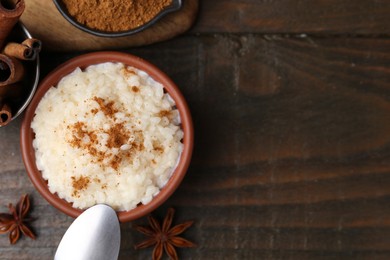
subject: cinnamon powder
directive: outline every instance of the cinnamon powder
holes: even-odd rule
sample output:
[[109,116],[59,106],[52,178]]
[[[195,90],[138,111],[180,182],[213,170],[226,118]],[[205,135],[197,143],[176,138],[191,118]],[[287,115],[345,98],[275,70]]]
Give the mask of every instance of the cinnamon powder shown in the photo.
[[[111,126],[106,130],[99,129],[93,130],[89,130],[87,124],[80,122],[75,123],[67,126],[67,129],[71,131],[72,137],[67,141],[71,146],[77,148],[84,150],[93,157],[91,163],[98,163],[103,167],[107,166],[102,164],[105,160],[109,160],[107,165],[117,171],[124,158],[130,160],[133,154],[143,150],[144,148],[143,144],[144,140],[143,132],[139,130],[135,130],[131,131],[125,127],[124,123],[114,123],[115,119],[115,115],[119,110],[114,106],[114,102],[96,96],[91,99],[98,104],[99,107],[90,111],[94,114],[101,112],[112,122]],[[100,145],[98,138],[99,133],[104,133],[108,135],[107,142],[105,146],[110,149],[115,148],[122,150],[120,154],[114,155],[108,151],[109,152],[103,152],[99,150]],[[125,144],[129,144],[129,148],[124,150],[119,149]],[[130,136],[133,136],[134,140],[129,143]]]
[[76,19],[76,21],[92,29],[101,30],[99,31],[115,32],[124,31],[134,29],[143,25],[150,21],[164,9],[172,4],[172,0],[63,0],[64,3],[70,15]]
[[73,176],[71,177],[72,181],[72,185],[73,189],[72,196],[74,197],[79,196],[79,192],[88,188],[90,181],[91,180],[87,177],[80,176],[79,179]]

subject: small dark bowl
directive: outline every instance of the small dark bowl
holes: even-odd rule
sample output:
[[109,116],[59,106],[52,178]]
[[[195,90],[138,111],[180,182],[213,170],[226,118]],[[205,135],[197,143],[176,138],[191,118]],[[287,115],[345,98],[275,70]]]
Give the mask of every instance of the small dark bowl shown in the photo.
[[90,28],[85,25],[78,22],[70,15],[65,5],[62,0],[53,0],[54,4],[65,19],[78,29],[96,36],[105,37],[118,37],[129,36],[135,34],[144,30],[150,27],[163,17],[169,13],[177,11],[181,8],[182,4],[182,0],[172,0],[172,4],[164,9],[151,20],[143,25],[139,27],[129,30],[117,32],[112,32],[102,31]]
[[52,86],[56,86],[61,79],[72,72],[79,67],[83,69],[91,65],[106,62],[121,62],[128,66],[132,66],[146,72],[154,79],[162,84],[167,92],[173,99],[180,114],[181,122],[181,127],[184,133],[183,144],[183,149],[178,163],[172,175],[167,183],[153,199],[149,203],[144,205],[140,204],[134,209],[127,211],[121,211],[117,212],[120,222],[130,221],[142,217],[154,210],[169,198],[178,187],[185,175],[190,164],[193,146],[193,128],[191,115],[186,102],[179,89],[168,76],[156,67],[148,62],[138,57],[126,53],[116,52],[95,52],[76,57],[62,64],[42,80],[39,85],[38,90],[27,109],[21,127],[20,139],[22,156],[28,176],[36,188],[45,199],[56,208],[68,215],[72,217],[77,217],[84,211],[74,207],[69,203],[55,194],[51,193],[48,187],[47,182],[42,176],[36,165],[35,150],[32,144],[35,135],[31,127],[31,123],[34,117],[36,109],[41,99]]
[[[6,100],[9,104],[11,108],[12,114],[11,120],[16,119],[26,108],[29,104],[33,97],[37,88],[39,80],[40,69],[39,54],[35,60],[27,61],[22,61],[25,68],[25,75],[23,79],[20,83],[22,85],[23,89],[22,93],[17,98],[10,100]],[[32,37],[26,27],[20,22],[15,25],[15,26],[6,41],[21,42],[26,39]]]

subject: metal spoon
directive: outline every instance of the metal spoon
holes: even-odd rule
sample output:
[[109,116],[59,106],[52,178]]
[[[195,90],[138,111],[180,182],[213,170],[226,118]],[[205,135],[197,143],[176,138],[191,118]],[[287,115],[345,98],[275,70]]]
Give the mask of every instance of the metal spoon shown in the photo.
[[63,237],[57,249],[54,259],[57,260],[68,259],[77,260],[106,260],[117,259],[118,257],[120,245],[120,228],[118,218],[115,212],[111,207],[104,205],[96,205],[83,212],[70,226]]

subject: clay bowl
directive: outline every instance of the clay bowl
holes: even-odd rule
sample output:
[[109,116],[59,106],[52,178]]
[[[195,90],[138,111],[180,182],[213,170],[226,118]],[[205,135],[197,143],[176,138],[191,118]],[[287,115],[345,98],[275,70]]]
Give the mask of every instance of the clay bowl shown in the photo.
[[170,197],[179,185],[185,175],[190,163],[193,146],[193,127],[190,112],[185,100],[177,86],[173,83],[171,79],[156,67],[148,62],[138,57],[129,54],[117,52],[96,52],[79,56],[68,61],[61,65],[42,80],[35,95],[26,111],[21,127],[21,145],[22,157],[29,177],[36,188],[45,199],[52,205],[59,210],[68,215],[75,218],[81,214],[82,210],[72,207],[72,205],[49,191],[46,180],[44,180],[35,163],[35,151],[32,144],[34,137],[34,133],[30,126],[35,113],[36,108],[41,99],[49,88],[56,85],[64,77],[79,67],[83,69],[91,65],[106,62],[120,62],[137,68],[144,71],[157,81],[161,83],[165,89],[175,101],[180,114],[182,127],[184,134],[183,142],[184,146],[179,162],[167,184],[161,189],[159,194],[154,197],[151,202],[145,205],[140,204],[135,209],[117,212],[120,222],[127,222],[139,218],[151,212],[159,206]]
[[77,28],[83,31],[96,36],[105,37],[118,37],[129,36],[138,33],[147,29],[153,25],[157,22],[163,17],[172,12],[178,11],[182,5],[182,0],[172,0],[172,4],[164,9],[148,22],[140,26],[130,30],[116,32],[112,32],[102,31],[90,28],[83,24],[78,22],[74,17],[70,15],[66,7],[66,6],[62,0],[53,0],[56,7],[63,17],[71,24]]

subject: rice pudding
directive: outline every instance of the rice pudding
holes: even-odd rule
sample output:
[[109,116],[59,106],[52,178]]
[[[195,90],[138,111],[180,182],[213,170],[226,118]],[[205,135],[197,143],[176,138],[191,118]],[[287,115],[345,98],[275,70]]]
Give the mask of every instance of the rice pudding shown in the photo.
[[134,209],[139,203],[146,204],[154,198],[169,180],[178,161],[183,148],[183,132],[180,126],[180,116],[173,99],[164,90],[163,86],[143,71],[118,63],[109,62],[90,66],[84,70],[78,69],[63,78],[57,85],[50,88],[37,106],[31,126],[35,134],[33,142],[37,167],[48,184],[50,191],[69,202],[76,208],[84,209],[99,203],[106,204],[119,211]]

